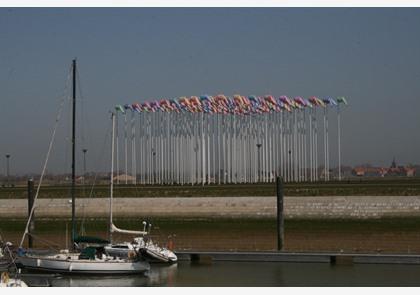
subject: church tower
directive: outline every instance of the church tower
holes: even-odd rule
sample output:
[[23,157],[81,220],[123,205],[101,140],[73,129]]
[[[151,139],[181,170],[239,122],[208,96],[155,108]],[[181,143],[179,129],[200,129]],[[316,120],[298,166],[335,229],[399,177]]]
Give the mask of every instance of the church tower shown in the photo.
[[397,167],[396,164],[395,157],[393,157],[393,162],[392,160],[391,168],[396,168]]

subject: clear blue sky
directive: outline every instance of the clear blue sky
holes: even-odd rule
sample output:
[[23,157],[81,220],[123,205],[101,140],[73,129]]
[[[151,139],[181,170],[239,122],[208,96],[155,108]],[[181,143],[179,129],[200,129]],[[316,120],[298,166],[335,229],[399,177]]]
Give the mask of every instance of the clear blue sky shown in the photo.
[[[314,8],[185,9],[179,8],[124,8],[18,9],[0,8],[0,137],[1,171],[4,171],[4,153],[12,153],[12,169],[14,173],[39,172],[46,152],[56,112],[72,58],[77,57],[87,120],[84,132],[89,155],[89,169],[105,169],[109,160],[105,157],[102,165],[95,165],[93,157],[99,155],[109,123],[108,110],[118,103],[141,101],[153,98],[225,93],[286,95],[291,96],[346,96],[351,103],[343,115],[343,164],[354,165],[367,162],[379,165],[389,165],[394,155],[401,164],[420,163],[420,25],[420,8],[364,8]],[[69,148],[64,148],[64,137],[59,139],[50,167],[51,172],[69,171]],[[333,153],[331,166],[337,163]],[[63,127],[66,136],[69,130]]]

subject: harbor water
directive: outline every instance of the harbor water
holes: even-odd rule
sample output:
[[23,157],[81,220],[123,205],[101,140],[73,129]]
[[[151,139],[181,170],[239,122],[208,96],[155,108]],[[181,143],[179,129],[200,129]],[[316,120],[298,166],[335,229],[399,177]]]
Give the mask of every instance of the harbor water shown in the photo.
[[144,275],[114,276],[79,276],[67,275],[59,276],[41,275],[23,275],[23,279],[31,286],[78,287],[102,287],[113,286],[118,287],[163,286],[197,286],[201,287],[210,286],[260,286],[378,286],[420,286],[420,265],[389,265],[379,264],[331,265],[327,263],[297,263],[263,262],[212,262],[200,264],[182,261],[169,266],[159,265],[153,265],[150,271]]

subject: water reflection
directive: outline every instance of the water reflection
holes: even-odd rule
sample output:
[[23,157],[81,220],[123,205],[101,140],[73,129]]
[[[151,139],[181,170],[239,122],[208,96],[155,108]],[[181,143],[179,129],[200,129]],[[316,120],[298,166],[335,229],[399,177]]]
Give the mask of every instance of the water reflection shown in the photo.
[[150,271],[149,271],[144,274],[135,275],[101,276],[84,276],[66,275],[50,279],[51,286],[56,287],[127,287],[150,286],[172,286],[176,276],[177,270],[177,263],[172,265],[153,265]]
[[55,279],[51,279],[51,286],[56,287],[124,287],[147,286],[147,278],[144,276],[135,276],[131,275],[129,276],[91,276],[88,278],[85,276],[65,276]]

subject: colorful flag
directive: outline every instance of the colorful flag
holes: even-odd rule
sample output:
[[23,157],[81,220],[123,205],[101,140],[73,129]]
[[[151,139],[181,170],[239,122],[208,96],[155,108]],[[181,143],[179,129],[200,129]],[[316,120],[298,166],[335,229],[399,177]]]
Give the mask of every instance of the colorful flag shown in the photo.
[[337,103],[333,98],[329,97],[328,100],[329,100],[329,104],[333,106],[337,106]]
[[125,114],[125,110],[124,110],[123,106],[119,105],[117,105],[116,104],[115,109],[117,112],[119,111],[124,114]]
[[124,107],[125,110],[133,110],[132,105],[130,104],[125,104]]
[[137,103],[136,103],[132,105],[133,110],[134,110],[140,113],[142,111],[141,106]]
[[337,98],[337,102],[338,104],[342,103],[346,105],[348,104],[346,98],[344,97],[339,97]]

